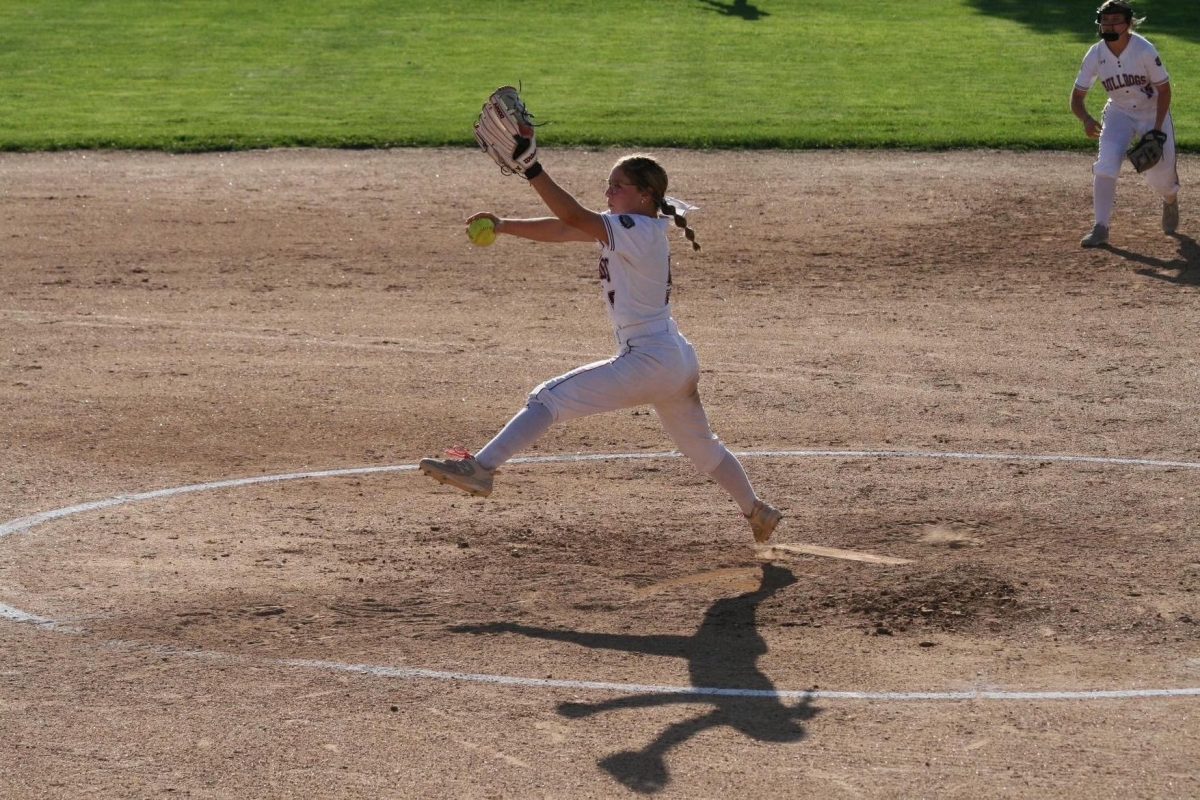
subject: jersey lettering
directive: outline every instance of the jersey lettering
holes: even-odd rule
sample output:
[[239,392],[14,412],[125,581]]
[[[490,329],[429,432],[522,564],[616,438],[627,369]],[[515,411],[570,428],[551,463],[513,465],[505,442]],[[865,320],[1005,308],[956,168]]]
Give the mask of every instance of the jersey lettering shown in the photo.
[[[599,259],[599,276],[602,281],[606,282],[610,282],[609,261],[608,257],[604,256]],[[615,307],[615,290],[609,290],[606,294],[610,307]]]
[[[1118,89],[1134,86],[1142,86],[1149,83],[1147,77],[1143,75],[1118,74],[1105,80],[1101,83],[1107,92],[1112,92]],[[1147,93],[1152,95],[1152,89]]]

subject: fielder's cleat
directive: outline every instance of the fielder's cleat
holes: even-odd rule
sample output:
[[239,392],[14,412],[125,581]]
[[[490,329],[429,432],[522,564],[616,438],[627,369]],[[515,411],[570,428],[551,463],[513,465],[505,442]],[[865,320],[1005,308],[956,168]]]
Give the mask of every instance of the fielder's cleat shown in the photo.
[[419,462],[419,470],[440,483],[450,485],[478,497],[488,497],[492,492],[494,471],[483,468],[470,453],[463,449],[457,448],[446,452],[451,458],[440,459],[426,458]]
[[751,514],[747,515],[754,534],[755,541],[760,544],[767,543],[782,518],[782,513],[774,507],[760,500],[756,500]]
[[1108,243],[1109,229],[1105,226],[1097,224],[1090,233],[1082,239],[1080,243],[1083,248],[1092,248],[1099,247]]
[[1164,202],[1162,210],[1162,229],[1165,234],[1174,234],[1178,228],[1179,218],[1179,209],[1178,200],[1171,202]]

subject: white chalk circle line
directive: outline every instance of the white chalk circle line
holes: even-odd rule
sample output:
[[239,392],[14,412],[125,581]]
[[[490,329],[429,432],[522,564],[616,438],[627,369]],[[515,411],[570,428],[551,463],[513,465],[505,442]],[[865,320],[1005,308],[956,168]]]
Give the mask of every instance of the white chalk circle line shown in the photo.
[[[112,641],[112,646],[151,651],[169,655],[232,663],[249,663],[347,673],[406,680],[438,680],[533,688],[554,688],[636,694],[666,694],[717,697],[887,701],[967,701],[978,700],[1023,701],[1130,699],[1200,697],[1200,687],[1062,691],[1008,691],[983,689],[952,692],[879,692],[819,690],[767,690],[548,679],[348,663],[320,660],[255,658],[211,651]],[[301,472],[217,481],[124,495],[47,511],[0,523],[0,539],[29,530],[41,524],[85,512],[198,492],[296,480],[307,480],[417,470],[415,464]],[[739,458],[905,458],[1054,463],[1077,463],[1200,470],[1200,462],[1073,455],[883,450],[775,450],[735,452]],[[512,458],[509,464],[574,463],[616,460],[649,460],[681,457],[679,452],[650,452],[646,453],[572,454]],[[0,603],[0,618],[65,633],[78,633],[80,629]]]

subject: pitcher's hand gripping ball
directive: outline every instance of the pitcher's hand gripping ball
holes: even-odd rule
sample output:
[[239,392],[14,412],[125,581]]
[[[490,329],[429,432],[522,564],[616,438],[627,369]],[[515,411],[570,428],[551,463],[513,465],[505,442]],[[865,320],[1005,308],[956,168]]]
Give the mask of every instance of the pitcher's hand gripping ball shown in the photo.
[[1166,134],[1158,130],[1152,130],[1147,133],[1127,151],[1127,156],[1137,172],[1141,173],[1155,166],[1163,158],[1163,147],[1167,139]]
[[532,121],[533,117],[527,110],[516,88],[508,85],[494,91],[485,103],[474,126],[474,135],[480,149],[488,154],[506,176],[515,173],[530,178],[535,177],[540,168],[532,170],[537,164],[536,132]]
[[467,229],[467,234],[472,243],[478,246],[489,246],[496,240],[496,234],[494,224],[490,218],[482,217],[471,222]]

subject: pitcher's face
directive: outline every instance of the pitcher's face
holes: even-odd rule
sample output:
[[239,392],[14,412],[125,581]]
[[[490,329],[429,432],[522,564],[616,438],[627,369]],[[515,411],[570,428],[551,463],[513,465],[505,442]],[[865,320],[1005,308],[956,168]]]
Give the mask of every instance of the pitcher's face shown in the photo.
[[645,190],[640,189],[632,183],[620,168],[616,167],[610,172],[605,193],[609,209],[615,213],[632,213],[650,215],[654,214],[654,203],[650,193]]

